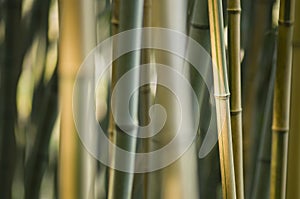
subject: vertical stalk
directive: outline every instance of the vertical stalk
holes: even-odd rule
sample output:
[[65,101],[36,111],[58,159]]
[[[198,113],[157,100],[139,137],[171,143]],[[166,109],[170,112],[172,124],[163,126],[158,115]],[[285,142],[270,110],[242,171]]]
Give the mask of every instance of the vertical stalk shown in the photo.
[[[82,39],[82,53],[85,58],[93,49],[96,45],[96,15],[94,11],[95,5],[95,1],[80,1],[81,23]],[[81,193],[80,198],[84,198],[93,199],[95,198],[94,192],[94,188],[96,169],[96,161],[94,157],[80,144],[80,171],[81,177],[80,175],[81,181],[80,180]],[[83,119],[81,121],[84,125],[83,130],[91,129],[92,130],[90,125],[83,118],[87,116],[82,115]],[[89,72],[91,74],[87,74],[85,78],[87,79],[94,78],[94,70]],[[94,135],[90,132],[89,134],[90,139],[96,141],[93,137]],[[93,86],[92,90],[94,91],[95,89]],[[78,96],[76,97],[80,98],[83,96]],[[78,91],[81,92],[83,91]]]
[[0,142],[0,198],[12,198],[12,186],[15,169],[17,150],[15,135],[15,124],[17,120],[17,115],[16,96],[18,80],[21,72],[22,66],[22,52],[20,52],[20,33],[19,35],[22,7],[22,0],[13,0],[4,2],[6,10],[5,17],[6,21],[5,28],[5,38],[4,45],[5,55],[0,67],[1,72],[0,75]]
[[[220,180],[219,155],[218,157],[218,146],[216,145],[213,149],[209,154],[209,155],[202,159],[198,159],[199,186],[200,198],[217,198],[217,194],[219,190]],[[210,44],[210,35],[208,13],[208,0],[195,0],[192,11],[190,19],[189,36],[195,40],[210,54],[211,49]],[[210,97],[205,83],[198,73],[191,65],[190,69],[190,73],[191,83],[193,88],[197,94],[200,108],[200,138],[199,145],[203,142],[203,136],[201,136],[207,129],[208,123],[211,122],[207,119],[210,112],[210,108],[208,105]],[[203,63],[204,59],[201,64],[202,65],[207,64],[207,68],[211,67],[211,62]],[[203,76],[207,76],[209,74],[202,74]]]
[[253,180],[250,198],[253,199],[265,199],[269,198],[270,188],[270,173],[271,155],[272,127],[272,115],[273,99],[275,78],[276,66],[276,48],[277,32],[274,28],[269,34],[265,36],[267,37],[266,43],[266,47],[264,52],[268,52],[266,55],[267,59],[266,65],[271,65],[271,73],[268,87],[267,96],[263,117],[264,117],[261,133],[261,137],[259,145],[259,151],[256,164],[255,174]]
[[78,0],[72,2],[67,0],[60,0],[59,5],[60,39],[59,46],[59,90],[61,110],[60,142],[59,161],[59,198],[64,199],[72,198],[75,199],[79,198],[79,179],[78,164],[79,160],[78,153],[78,140],[76,136],[75,128],[72,113],[72,94],[73,84],[75,80],[76,72],[80,65],[83,58],[81,51],[82,48],[80,39],[82,35],[81,28],[78,24],[80,20],[80,9],[79,7],[80,1]]
[[273,132],[272,139],[271,179],[270,196],[271,199],[281,199],[285,198],[286,190],[286,176],[287,154],[289,123],[290,101],[291,70],[292,58],[292,40],[293,32],[294,8],[295,0],[281,0],[280,3],[278,35],[277,67],[276,72],[274,96],[273,113],[273,119],[272,128]]
[[228,57],[230,80],[230,88],[231,96],[230,100],[232,135],[234,162],[235,176],[237,196],[238,199],[244,199],[244,190],[243,167],[243,153],[242,130],[242,117],[241,94],[241,72],[240,49],[240,17],[241,9],[240,0],[228,0],[227,4],[228,20]]
[[[195,143],[193,143],[187,151],[178,159],[168,166],[159,170],[148,173],[148,184],[147,199],[166,198],[178,199],[185,198],[194,199],[199,198],[198,187],[197,168],[197,155]],[[176,99],[176,92],[172,93],[169,89],[161,85],[157,85],[155,100],[155,104],[159,104],[165,108],[167,115],[167,120],[160,132],[156,135],[151,137],[149,145],[150,151],[154,151],[169,144],[170,140],[174,139],[174,136],[179,133],[178,130],[181,124],[178,119],[182,113]],[[152,26],[166,28],[186,33],[187,6],[188,2],[179,0],[152,0],[153,6],[152,12],[153,22]],[[180,72],[184,73],[185,66],[183,60],[179,57],[172,53],[155,49],[154,54],[156,63],[167,65]],[[193,109],[190,103],[186,103],[191,100],[189,91],[182,89],[187,92],[185,100],[178,103],[185,103],[183,108],[188,110],[190,114],[181,116],[186,118],[193,117]],[[169,74],[167,78],[163,73],[157,72],[157,80],[159,82],[166,78],[170,79],[177,89],[180,89],[182,85],[178,82],[173,74]],[[185,49],[187,44],[185,41],[172,41],[177,48]],[[181,142],[177,144],[178,148],[174,148],[173,150],[179,150]],[[162,159],[154,161],[163,161],[163,157],[159,157]],[[188,122],[193,120],[192,119],[187,119]],[[149,164],[156,164],[153,162],[149,162]]]
[[[265,102],[260,94],[262,93],[266,93],[260,85],[265,84],[264,80],[269,78],[269,73],[265,72],[266,68],[262,61],[268,54],[264,49],[264,43],[267,31],[271,30],[272,26],[273,6],[276,0],[262,0],[258,1],[250,1],[253,5],[252,14],[248,17],[252,19],[249,25],[250,27],[249,31],[243,30],[243,38],[249,40],[246,42],[245,49],[246,53],[242,68],[242,80],[243,90],[248,92],[243,92],[243,133],[244,163],[245,177],[244,181],[245,185],[245,192],[246,198],[250,197],[255,167],[255,161],[256,161],[258,152],[259,134],[261,127],[260,118],[262,118],[263,111],[262,113],[261,102]],[[244,9],[243,16],[246,16],[247,7],[245,6],[246,2],[243,2],[243,7]],[[246,23],[243,20],[242,26]],[[247,33],[250,36],[246,37]]]
[[[300,198],[300,188],[299,190],[300,184],[300,146],[299,142],[300,138],[300,121],[299,123],[300,114],[299,116],[300,110],[300,92],[299,94],[300,84],[299,78],[300,72],[300,14],[299,9],[295,14],[294,38],[293,39],[293,60],[292,79],[292,83],[291,106],[291,118],[289,138],[288,157],[287,183],[287,199]],[[300,2],[296,0],[295,7],[298,9],[300,5]]]
[[[93,192],[94,182],[95,162],[91,155],[86,151],[80,143],[77,135],[73,118],[72,100],[73,92],[73,88],[77,72],[84,58],[92,49],[96,45],[95,14],[91,11],[94,7],[93,1],[85,1],[77,0],[74,2],[67,0],[61,0],[59,3],[60,32],[59,55],[59,72],[60,80],[59,91],[61,103],[61,123],[59,169],[59,194],[61,199],[70,198],[93,198],[94,190]],[[84,122],[82,119],[78,122],[83,122],[80,126],[85,129],[89,128],[89,124]],[[85,83],[86,79],[83,79],[94,77],[90,74],[86,74],[80,83]],[[78,101],[80,103],[85,102],[81,98],[80,94],[81,90],[79,90]],[[85,118],[85,115],[80,116]]]
[[[234,164],[233,157],[232,140],[231,129],[229,101],[229,91],[228,84],[226,63],[225,48],[223,28],[222,2],[219,0],[208,0],[209,13],[210,31],[211,39],[212,59],[213,63],[216,67],[213,68],[214,77],[214,81],[216,101],[216,106],[218,118],[218,131],[221,131],[221,135],[219,137],[219,148],[221,169],[222,183],[223,199],[236,199],[236,188],[235,181]],[[223,117],[225,117],[223,122]]]
[[[111,26],[111,35],[114,35],[118,33],[119,29],[119,4],[120,4],[119,0],[112,0],[112,7]],[[115,134],[115,124],[112,113],[111,109],[109,109],[109,118],[108,133],[108,137],[111,142],[114,142]],[[117,81],[116,66],[116,62],[115,60],[112,64],[112,68],[111,83],[110,96],[112,93],[112,91]],[[107,195],[108,195],[110,187],[114,186],[113,185],[113,173],[114,173],[112,168],[108,168],[108,186]],[[109,149],[109,156],[111,159],[112,162],[113,160],[113,149]],[[116,45],[114,42],[113,51],[113,55],[115,54],[116,50]],[[112,98],[108,97],[109,101]]]
[[[148,114],[150,107],[153,103],[154,99],[151,93],[151,88],[149,84],[141,87],[140,86],[139,93],[139,120],[140,126],[145,126],[149,124],[151,122]],[[151,27],[152,15],[151,17],[152,4],[152,0],[144,0],[143,24],[143,27]],[[151,49],[143,49],[142,52],[142,61],[141,59],[142,64],[149,64],[151,61],[151,53],[154,51]],[[137,174],[138,177],[138,175],[142,175],[143,177],[142,184],[143,188],[142,193],[143,198],[147,199],[148,185],[148,173],[144,173],[144,174]],[[145,80],[146,82],[150,82],[151,78],[151,70],[149,66],[147,69],[142,72],[140,72],[140,80]],[[149,139],[143,139],[140,141],[141,147],[144,153],[147,153],[149,149]],[[150,190],[153,191],[155,190]]]
[[[116,170],[111,170],[110,177],[110,183],[108,197],[110,199],[116,198],[117,199],[130,199],[132,196],[133,179],[134,175],[133,173],[135,160],[131,159],[126,161],[124,164],[129,164],[129,168],[133,170],[130,172],[123,172]],[[143,1],[141,0],[137,1],[131,0],[120,0],[120,13],[119,32],[125,31],[134,28],[138,28],[142,27]],[[140,61],[140,52],[133,52],[119,58],[112,72],[114,77],[117,79],[113,80],[112,91],[113,91],[115,83],[127,72],[135,66],[139,65]],[[137,135],[137,129],[131,127],[131,124],[115,124],[114,126],[115,132],[114,141],[116,145],[126,150],[131,152],[135,152],[136,148],[136,138],[128,135],[121,129],[127,129],[129,126],[133,134]],[[132,114],[134,119],[137,120],[137,114],[138,104],[137,97],[133,97],[132,102],[129,108]],[[118,118],[118,114],[119,107],[124,106],[122,96],[117,96],[115,102],[111,105],[116,106],[116,113]],[[135,77],[128,85],[129,88],[135,88],[138,81],[139,74],[135,74],[134,77]],[[136,42],[140,42],[140,35],[136,35]],[[113,157],[119,156],[113,152]],[[115,44],[118,45],[123,45],[121,44]]]

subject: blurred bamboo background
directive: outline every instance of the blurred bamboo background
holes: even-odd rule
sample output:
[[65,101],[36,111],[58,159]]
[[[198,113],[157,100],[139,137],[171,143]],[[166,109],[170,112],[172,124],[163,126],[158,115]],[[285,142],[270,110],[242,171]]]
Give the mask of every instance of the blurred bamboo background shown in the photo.
[[[300,2],[295,0],[72,0],[0,0],[0,199],[46,199],[50,198],[69,199],[204,199],[286,199],[300,199],[300,117],[299,112],[300,38]],[[198,131],[194,142],[176,161],[164,168],[146,173],[134,173],[135,159],[129,159],[124,162],[131,172],[120,171],[106,166],[89,153],[77,134],[72,103],[74,85],[79,68],[91,51],[104,40],[124,31],[143,27],[155,27],[171,29],[189,36],[203,47],[217,67],[213,73],[218,128],[221,133],[218,141],[207,156],[199,158],[198,153],[207,133],[212,113],[208,89],[203,78],[191,64],[178,55],[159,49],[144,49],[132,51],[115,60],[100,86],[91,88],[96,91],[94,98],[88,100],[95,103],[96,118],[110,141],[126,151],[144,153],[157,150],[167,145],[175,137],[181,112],[176,96],[162,85],[146,84],[134,92],[128,109],[136,124],[147,126],[151,121],[149,110],[152,105],[159,104],[164,107],[168,117],[164,126],[158,134],[150,138],[134,138],[125,133],[124,129],[129,127],[135,136],[139,133],[136,127],[116,123],[112,111],[112,105],[118,116],[124,103],[123,96],[118,96],[115,101],[111,101],[111,96],[117,83],[124,74],[138,65],[146,64],[144,70],[136,71],[132,80],[125,87],[134,89],[142,81],[157,81],[169,78],[176,89],[183,88],[170,73],[168,77],[152,68],[155,63],[171,66],[185,77],[195,92],[199,107],[194,107],[189,91],[184,91],[184,109],[190,114],[186,117],[187,125],[194,126],[195,110],[200,110]],[[186,50],[188,46],[187,41],[173,41],[173,47]],[[141,44],[142,35],[136,34],[133,39],[135,44]],[[109,150],[111,161],[119,155],[115,150]],[[112,54],[116,54],[120,46],[115,42]],[[90,128],[83,119],[81,128]],[[78,100],[86,100],[86,96],[78,94]],[[210,61],[200,64],[212,68]],[[145,164],[154,165],[158,162],[147,162]],[[223,124],[220,117],[226,115]],[[95,144],[99,142],[91,137]]]

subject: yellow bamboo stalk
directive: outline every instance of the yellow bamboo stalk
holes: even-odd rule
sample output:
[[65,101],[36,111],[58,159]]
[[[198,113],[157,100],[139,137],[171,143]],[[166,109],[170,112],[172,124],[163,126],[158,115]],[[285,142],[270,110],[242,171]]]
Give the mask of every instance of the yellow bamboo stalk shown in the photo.
[[77,70],[79,67],[83,58],[81,51],[82,47],[79,38],[83,37],[78,23],[80,20],[80,15],[79,0],[72,1],[68,0],[60,0],[59,5],[60,39],[59,46],[59,73],[60,81],[59,88],[61,111],[60,140],[59,163],[59,197],[62,199],[75,198],[73,199],[79,198],[79,177],[78,166],[79,158],[77,154],[78,152],[78,138],[76,137],[76,133],[72,113],[72,94],[73,84],[75,80]]
[[300,2],[296,0],[295,7],[299,11],[295,13],[295,24],[294,28],[293,49],[293,60],[292,79],[292,83],[291,106],[291,118],[289,138],[288,157],[287,183],[287,199],[293,199],[300,198],[300,148],[299,139],[300,141],[300,124],[299,120],[300,116],[300,91],[299,93],[300,87],[300,83],[299,79],[300,71],[300,11],[299,13]]
[[231,111],[231,118],[233,149],[234,160],[235,176],[237,196],[238,199],[244,199],[244,190],[243,167],[243,158],[242,125],[242,117],[241,94],[241,77],[240,44],[240,15],[241,11],[240,0],[228,0],[227,6],[228,18],[228,55],[229,61],[230,87],[231,96],[230,101]]
[[[229,99],[229,92],[227,76],[227,68],[226,63],[225,48],[223,28],[223,13],[222,2],[219,0],[208,0],[209,13],[209,17],[211,38],[211,46],[212,58],[213,64],[217,67],[213,69],[214,77],[214,81],[216,100],[216,106],[218,118],[218,130],[221,131],[221,135],[219,137],[219,149],[221,169],[222,183],[223,199],[236,199],[236,192],[235,177],[233,155],[232,143],[231,126],[230,116]],[[225,118],[223,123],[223,117]]]
[[77,0],[73,1],[67,0],[61,0],[59,3],[60,40],[59,47],[59,75],[60,79],[59,90],[61,110],[60,138],[59,167],[59,195],[61,199],[78,198],[94,198],[93,194],[95,165],[95,161],[85,150],[80,143],[77,135],[73,118],[72,102],[73,88],[78,69],[84,58],[96,44],[95,16],[90,10],[94,7],[92,1],[88,1]]
[[272,128],[273,132],[272,139],[271,173],[270,199],[284,199],[286,194],[286,177],[287,155],[288,138],[289,124],[290,102],[291,69],[292,59],[292,44],[293,28],[294,12],[295,0],[288,1],[282,0],[280,2],[278,37],[277,62],[274,96],[273,113],[273,121]]

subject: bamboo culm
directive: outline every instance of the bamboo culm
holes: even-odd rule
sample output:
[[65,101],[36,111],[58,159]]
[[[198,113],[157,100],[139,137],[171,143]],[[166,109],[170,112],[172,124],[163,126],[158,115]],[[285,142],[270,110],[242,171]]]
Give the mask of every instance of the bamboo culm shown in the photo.
[[294,0],[289,1],[285,0],[280,1],[278,36],[277,61],[273,107],[272,138],[271,174],[270,199],[284,199],[286,192],[286,178],[287,156],[288,138],[289,124],[290,102],[291,69],[292,63],[292,41],[293,31],[294,9]]
[[[291,105],[291,118],[289,138],[288,157],[287,182],[287,199],[291,199],[300,198],[300,188],[299,190],[300,184],[300,146],[299,142],[300,138],[300,125],[299,121],[300,115],[300,108],[299,104],[300,98],[300,92],[299,94],[300,84],[299,78],[300,72],[300,14],[299,9],[295,14],[294,36],[293,41],[293,54],[292,83],[291,88],[292,86]],[[297,0],[294,7],[299,8],[300,4]]]
[[243,199],[244,197],[243,157],[242,124],[242,117],[241,94],[241,80],[240,41],[240,15],[241,11],[240,0],[227,0],[228,24],[228,57],[230,80],[230,88],[231,98],[230,98],[232,135],[234,162],[235,176],[237,196],[237,199]]
[[[110,172],[108,199],[128,199],[132,198],[133,178],[134,176],[133,171],[135,162],[134,158],[126,161],[125,165],[126,163],[133,170],[129,172],[122,172],[117,170],[111,169]],[[140,1],[128,0],[120,1],[119,20],[119,32],[125,31],[134,28],[142,28],[143,1],[139,0]],[[112,83],[112,92],[115,84],[127,71],[140,64],[140,52],[138,51],[136,52],[132,52],[119,58],[116,62],[116,64],[112,71],[113,75],[116,79]],[[114,129],[115,133],[114,138],[114,143],[119,147],[123,148],[128,151],[132,152],[136,152],[136,138],[130,136],[123,132],[124,126],[118,126],[123,124],[119,124],[114,124]],[[137,97],[133,97],[130,106],[128,107],[133,115],[133,117],[137,122],[138,108],[138,104]],[[124,106],[122,96],[117,96],[115,102],[112,102],[112,106],[115,106],[117,116],[118,118],[118,111],[120,106]],[[138,83],[139,74],[138,73],[133,76],[135,77],[128,85],[129,88],[135,88]],[[140,35],[136,35],[136,42],[140,42]],[[112,158],[119,156],[113,150]],[[138,129],[134,128],[131,133],[136,134]],[[117,44],[116,48],[122,44]],[[130,124],[125,124],[123,125],[132,125]]]
[[[225,51],[224,35],[223,24],[223,14],[222,2],[219,0],[209,0],[208,3],[211,41],[212,57],[213,63],[216,67],[213,68],[214,78],[214,85],[216,100],[216,109],[218,117],[218,131],[222,131],[219,137],[219,146],[220,162],[222,182],[222,190],[224,199],[236,199],[236,186],[235,181],[234,162],[233,158],[232,137],[230,116],[229,97],[229,92],[227,75],[227,71]],[[222,117],[224,117],[224,121],[222,121]],[[223,112],[226,115],[222,115]]]

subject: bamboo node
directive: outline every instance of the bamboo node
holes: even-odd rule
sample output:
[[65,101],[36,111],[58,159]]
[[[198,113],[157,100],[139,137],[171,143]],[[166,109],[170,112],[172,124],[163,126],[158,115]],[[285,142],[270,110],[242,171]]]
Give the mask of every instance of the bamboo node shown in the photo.
[[282,127],[272,126],[272,130],[278,132],[283,133],[287,133],[289,131],[289,127]]
[[111,20],[111,24],[115,25],[119,25],[119,20],[115,18],[112,18]]
[[238,109],[234,109],[230,110],[231,115],[237,115],[241,113],[242,112],[242,108]]
[[293,42],[293,47],[295,48],[299,48],[300,46],[300,42]]
[[241,13],[241,8],[227,8],[227,12],[233,14],[237,14]]
[[216,94],[213,96],[217,99],[225,100],[229,99],[230,95],[230,93],[227,93],[223,94]]
[[295,23],[294,22],[293,20],[283,20],[279,19],[278,22],[279,25],[287,26],[291,26]]

